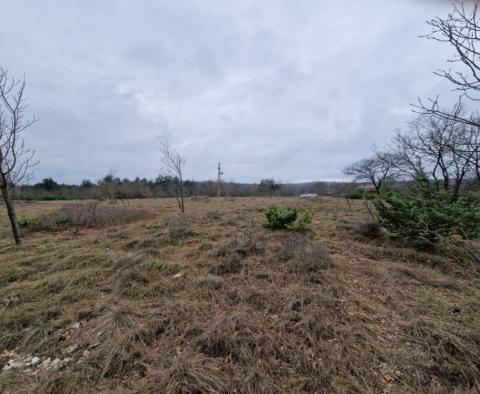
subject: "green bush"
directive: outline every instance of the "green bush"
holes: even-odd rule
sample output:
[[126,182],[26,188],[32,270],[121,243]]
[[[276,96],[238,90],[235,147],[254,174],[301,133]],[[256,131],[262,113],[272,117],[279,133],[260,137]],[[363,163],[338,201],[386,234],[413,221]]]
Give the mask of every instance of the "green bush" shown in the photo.
[[298,232],[302,232],[307,230],[307,226],[311,223],[313,218],[313,214],[309,211],[307,212],[306,212],[302,218],[295,222],[286,226],[287,229],[293,231]]
[[376,191],[374,190],[367,190],[358,189],[347,192],[344,197],[348,199],[353,199],[351,200],[360,199],[366,199],[370,200],[374,199],[377,195]]
[[346,193],[345,196],[346,199],[362,199],[365,197],[365,193],[364,190],[356,189],[358,190],[353,190]]
[[263,225],[267,228],[274,229],[285,229],[298,232],[306,230],[308,225],[312,222],[313,214],[310,212],[306,212],[302,218],[297,221],[298,212],[298,208],[289,208],[271,207],[266,210],[265,215],[268,222]]
[[297,218],[298,213],[298,209],[294,208],[284,208],[272,206],[266,210],[265,214],[267,221],[265,225],[266,228],[275,229],[282,229],[287,228],[287,226],[293,224]]
[[466,238],[477,238],[480,233],[480,193],[466,193],[454,201],[449,193],[433,191],[425,181],[417,186],[411,189],[409,193],[390,191],[378,198],[374,202],[376,213],[381,224],[392,233],[396,235],[411,241],[420,246],[435,245],[443,238],[454,235]]

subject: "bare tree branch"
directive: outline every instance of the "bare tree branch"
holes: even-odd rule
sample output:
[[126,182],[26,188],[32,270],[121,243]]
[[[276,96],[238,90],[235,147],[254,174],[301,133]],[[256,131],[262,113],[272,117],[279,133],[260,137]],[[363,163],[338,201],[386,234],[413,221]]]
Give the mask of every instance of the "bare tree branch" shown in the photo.
[[385,181],[393,178],[394,163],[395,161],[389,152],[377,152],[375,155],[369,158],[361,160],[350,165],[344,169],[344,173],[347,175],[353,176],[356,181],[366,181],[371,183],[375,188],[378,195],[381,188]]
[[0,67],[0,187],[1,195],[6,206],[16,244],[21,244],[21,238],[19,232],[13,201],[13,194],[16,186],[29,181],[32,176],[33,167],[38,163],[34,161],[34,152],[26,147],[21,133],[31,126],[35,121],[35,117],[28,119],[24,116],[27,108],[24,95],[25,83],[25,79],[17,80],[8,76],[8,71]]
[[185,160],[175,151],[171,149],[167,141],[162,141],[160,149],[162,156],[161,160],[166,172],[176,180],[175,185],[175,195],[180,212],[185,213],[184,198],[183,171]]

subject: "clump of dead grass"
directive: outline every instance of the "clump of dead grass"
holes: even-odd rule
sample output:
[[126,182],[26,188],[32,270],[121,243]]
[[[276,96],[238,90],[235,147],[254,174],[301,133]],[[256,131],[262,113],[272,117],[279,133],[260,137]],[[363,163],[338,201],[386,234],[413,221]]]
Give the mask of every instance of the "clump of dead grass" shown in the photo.
[[87,363],[83,363],[72,371],[67,370],[44,373],[40,380],[38,381],[36,386],[28,388],[26,393],[59,394],[72,393],[89,393],[94,391],[100,380],[100,375],[98,370]]
[[107,312],[97,319],[94,325],[93,337],[92,341],[96,340],[100,340],[101,344],[98,348],[97,356],[99,365],[101,368],[101,376],[106,377],[118,376],[136,370],[144,371],[143,365],[139,362],[142,354],[142,345],[144,345],[152,340],[152,327],[146,315],[139,310],[138,306],[130,302],[123,301],[109,305]]
[[232,384],[231,391],[243,394],[253,394],[258,393],[273,394],[282,393],[282,391],[275,381],[278,380],[278,373],[272,365],[264,360],[259,359],[250,365],[246,374],[247,375],[245,379],[239,382],[235,382]]
[[215,367],[210,360],[195,353],[186,351],[179,354],[172,359],[168,366],[159,370],[150,367],[148,393],[178,394],[183,393],[219,393],[224,391],[226,385],[220,375],[218,368]]
[[260,254],[261,256],[265,251],[265,237],[259,228],[252,221],[244,230],[239,237],[234,238],[222,246],[212,253],[214,257],[232,260],[242,260],[247,257]]
[[256,345],[254,337],[250,327],[255,327],[256,323],[252,319],[250,314],[243,312],[231,314],[220,314],[212,318],[210,322],[201,327],[202,334],[197,338],[196,342],[198,350],[205,355],[212,358],[220,358],[227,361],[236,362],[245,361],[249,360]]
[[209,273],[213,275],[219,275],[236,274],[242,272],[243,265],[242,258],[238,254],[234,253],[230,253],[220,257],[219,262],[209,269]]
[[221,214],[217,211],[209,211],[205,213],[205,218],[207,222],[215,222],[220,220],[221,218]]
[[480,335],[474,330],[433,320],[429,321],[419,318],[402,324],[403,330],[409,340],[424,349],[425,357],[417,359],[416,364],[417,373],[424,385],[430,385],[436,380],[447,386],[453,386],[467,388],[471,390],[480,389],[480,360],[478,356],[480,352]]
[[169,220],[167,225],[168,229],[168,236],[171,241],[175,241],[183,239],[193,235],[194,233],[192,227],[193,219],[185,214],[181,214]]
[[204,276],[201,276],[196,279],[196,284],[198,288],[208,290],[218,290],[222,288],[225,284],[225,282],[221,277],[214,275],[208,275]]
[[282,240],[278,249],[278,254],[277,256],[280,261],[287,263],[291,271],[299,273],[308,273],[332,267],[333,263],[333,259],[328,251],[324,246],[314,244],[306,238],[298,234],[290,234]]

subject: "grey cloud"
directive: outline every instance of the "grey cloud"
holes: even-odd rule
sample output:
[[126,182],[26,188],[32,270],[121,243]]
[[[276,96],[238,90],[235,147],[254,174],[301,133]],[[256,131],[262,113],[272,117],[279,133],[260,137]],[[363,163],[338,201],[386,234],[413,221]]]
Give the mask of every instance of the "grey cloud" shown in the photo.
[[157,149],[160,138],[166,138],[187,160],[186,176],[197,179],[214,178],[216,162],[221,161],[229,179],[252,182],[266,176],[291,181],[310,179],[343,179],[341,170],[349,161],[367,155],[372,143],[383,144],[411,115],[408,105],[419,96],[450,95],[448,84],[432,75],[451,54],[449,48],[417,37],[429,30],[423,21],[449,11],[448,2],[367,0],[361,2],[343,1],[244,1],[240,2],[208,1],[87,1],[77,2],[20,0],[14,1],[1,1],[0,28],[0,62],[18,76],[26,74],[31,107],[40,120],[28,134],[27,142],[37,150],[40,163],[36,171],[37,180],[50,175],[63,182],[78,182],[85,177],[97,179],[114,167],[119,176],[154,176],[161,167]]

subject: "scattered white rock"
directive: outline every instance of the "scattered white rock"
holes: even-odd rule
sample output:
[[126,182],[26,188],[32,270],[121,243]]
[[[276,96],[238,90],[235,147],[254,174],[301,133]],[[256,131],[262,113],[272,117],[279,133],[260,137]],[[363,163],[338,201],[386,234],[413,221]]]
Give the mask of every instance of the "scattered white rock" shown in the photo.
[[54,367],[58,366],[61,362],[61,359],[57,358],[55,358],[51,363],[52,366]]
[[45,359],[42,363],[42,367],[47,368],[49,367],[47,366],[49,366],[51,362],[51,358],[49,358]]
[[[42,357],[31,355],[22,356],[13,352],[4,351],[3,354],[9,357],[8,362],[2,368],[0,372],[5,372],[16,369],[21,369],[23,372],[36,374],[39,369],[52,370],[57,370],[64,367],[73,361],[73,357],[66,357],[62,359],[58,358],[53,359],[49,358],[42,359]],[[75,345],[67,349],[71,352],[75,351],[80,346]]]
[[182,273],[178,273],[174,275],[173,274],[173,278],[176,278],[174,279],[182,277]]

